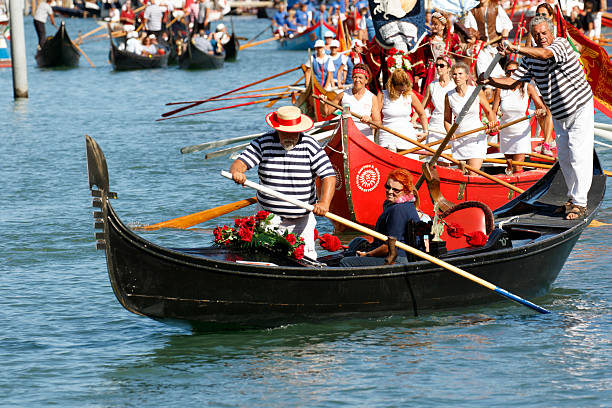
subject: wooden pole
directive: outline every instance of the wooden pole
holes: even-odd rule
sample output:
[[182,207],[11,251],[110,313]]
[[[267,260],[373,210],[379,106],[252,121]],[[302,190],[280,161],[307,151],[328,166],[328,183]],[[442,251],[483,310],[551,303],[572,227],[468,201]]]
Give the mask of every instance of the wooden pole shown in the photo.
[[[23,20],[24,8],[24,0],[10,0],[9,5],[11,36],[10,40],[11,46],[11,51],[14,99],[24,98],[28,98],[27,65],[25,47],[25,33]],[[31,12],[33,15],[35,10]]]

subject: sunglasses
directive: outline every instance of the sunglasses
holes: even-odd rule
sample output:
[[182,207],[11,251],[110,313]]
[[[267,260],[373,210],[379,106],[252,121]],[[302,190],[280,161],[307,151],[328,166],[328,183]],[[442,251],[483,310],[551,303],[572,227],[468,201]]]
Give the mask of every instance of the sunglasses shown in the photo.
[[505,73],[509,75],[510,74],[511,74],[517,70],[515,69],[508,69],[504,72],[507,72]]
[[547,13],[536,13],[535,16],[540,16],[548,18],[549,17]]
[[435,67],[439,68],[443,68],[447,66],[446,64],[435,64]]
[[387,184],[384,185],[385,190],[389,190],[396,194],[397,194],[403,191],[403,188],[401,189],[394,188]]

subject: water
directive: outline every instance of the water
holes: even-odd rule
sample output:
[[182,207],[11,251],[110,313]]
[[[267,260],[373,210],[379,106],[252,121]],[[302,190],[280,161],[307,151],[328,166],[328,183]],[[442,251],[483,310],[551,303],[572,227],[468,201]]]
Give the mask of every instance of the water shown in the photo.
[[[612,406],[612,313],[610,226],[587,228],[549,294],[532,300],[554,312],[551,316],[536,315],[520,306],[507,302],[417,317],[399,316],[290,325],[267,330],[196,334],[131,314],[117,303],[109,283],[103,253],[95,250],[85,160],[84,133],[95,137],[107,155],[112,189],[120,195],[114,205],[124,221],[150,224],[254,195],[223,179],[217,172],[230,166],[227,157],[206,161],[202,154],[180,155],[179,147],[266,130],[262,105],[155,123],[166,102],[211,96],[298,65],[305,58],[303,53],[277,52],[273,43],[243,51],[237,63],[227,64],[225,70],[189,73],[176,69],[114,73],[107,64],[108,46],[105,40],[84,43],[83,49],[98,67],[90,68],[84,59],[76,70],[38,70],[33,57],[35,35],[30,18],[26,22],[30,100],[12,102],[11,70],[0,70],[0,116],[5,124],[0,145],[0,248],[2,254],[0,288],[0,360],[4,366],[0,379],[0,406],[105,407],[203,405],[223,407],[246,406],[372,406],[376,407],[433,406],[488,407],[492,406],[577,407]],[[235,214],[205,223],[199,231],[160,231],[142,234],[158,244],[176,246],[208,245],[211,241],[210,227],[231,221]],[[235,19],[238,34],[249,38],[270,23],[252,18]],[[86,32],[96,27],[92,21],[67,20],[69,33]],[[612,223],[611,198],[606,199],[597,220]],[[598,148],[605,168],[612,169],[612,150]],[[297,74],[270,83],[280,85],[295,81]],[[320,220],[321,230],[329,232],[329,225]],[[204,104],[203,109],[222,105]]]

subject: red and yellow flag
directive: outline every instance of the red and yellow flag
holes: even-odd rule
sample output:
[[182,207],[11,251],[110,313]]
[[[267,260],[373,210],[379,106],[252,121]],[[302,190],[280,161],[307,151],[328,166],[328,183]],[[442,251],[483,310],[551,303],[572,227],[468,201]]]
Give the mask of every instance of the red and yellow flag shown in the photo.
[[609,115],[612,111],[612,81],[612,63],[606,51],[600,46],[588,38],[578,29],[568,23],[566,24],[567,32],[575,42],[580,45],[580,60],[583,66],[587,80],[591,87],[595,98],[599,101],[599,105],[607,108],[605,114]]
[[340,46],[339,47],[338,52],[343,52],[350,49],[350,45],[347,42],[347,37],[344,31],[343,23],[341,18],[340,17],[340,12],[338,8],[338,20],[336,32],[336,38],[339,42]]

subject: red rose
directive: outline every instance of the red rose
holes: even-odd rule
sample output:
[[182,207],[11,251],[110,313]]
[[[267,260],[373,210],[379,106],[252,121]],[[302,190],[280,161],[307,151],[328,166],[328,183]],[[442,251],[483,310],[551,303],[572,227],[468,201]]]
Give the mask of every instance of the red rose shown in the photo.
[[328,251],[333,252],[338,251],[342,246],[341,242],[338,237],[325,233],[327,234],[323,234],[321,241],[321,246]]
[[300,259],[303,258],[304,254],[304,245],[300,245],[294,250],[293,255],[296,259]]
[[395,59],[391,56],[387,58],[386,63],[387,61],[387,66],[390,67],[394,66],[395,64]]
[[238,236],[241,237],[239,238],[246,242],[251,242],[253,235],[253,231],[250,229],[242,227],[238,232]]
[[235,226],[237,227],[241,227],[244,221],[243,219],[238,218],[236,219],[235,220]]
[[487,242],[488,238],[486,234],[485,234],[481,231],[475,231],[475,232],[468,234],[467,235],[466,240],[469,245],[474,246],[484,246]]
[[459,238],[463,236],[464,234],[464,230],[462,226],[458,224],[454,223],[450,223],[452,224],[447,224],[447,231],[448,235],[454,238]]
[[255,218],[253,217],[247,217],[242,220],[242,227],[247,228],[252,230],[254,228],[255,224]]
[[230,227],[226,225],[224,225],[222,229],[222,231],[226,231],[230,230]]
[[213,231],[214,237],[215,242],[217,242],[221,240],[222,235],[221,228],[217,226]]
[[286,239],[289,243],[289,244],[293,246],[294,245],[297,243],[297,240],[294,234],[288,234],[286,238]]
[[319,238],[319,236],[318,231],[315,227],[314,232],[314,240],[320,239]]
[[390,56],[392,56],[398,53],[399,52],[396,48],[392,48],[386,52]]
[[262,210],[256,213],[255,218],[258,221],[262,221],[266,219],[269,216],[270,212]]

